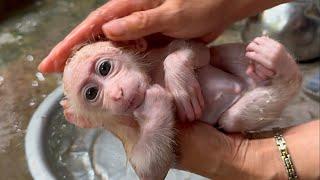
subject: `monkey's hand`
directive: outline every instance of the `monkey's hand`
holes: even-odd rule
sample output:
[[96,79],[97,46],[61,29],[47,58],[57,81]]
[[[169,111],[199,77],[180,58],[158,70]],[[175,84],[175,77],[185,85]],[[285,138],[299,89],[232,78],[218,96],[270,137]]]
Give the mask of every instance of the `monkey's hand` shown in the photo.
[[246,57],[252,60],[252,62],[247,69],[247,73],[250,77],[256,81],[262,81],[270,79],[275,77],[284,80],[290,80],[295,77],[299,73],[298,67],[292,56],[288,53],[284,46],[278,42],[274,40],[264,36],[255,38],[247,47],[246,50]]
[[157,180],[164,179],[174,160],[174,153],[173,149],[174,143],[174,119],[173,100],[170,94],[161,87],[157,85],[152,85],[146,92],[144,103],[134,112],[135,117],[137,118],[140,126],[140,135],[138,141],[134,146],[131,153],[129,154],[129,158],[132,165],[140,179],[144,179]]
[[195,68],[194,61],[194,53],[192,49],[182,48],[172,53],[167,56],[164,62],[165,80],[166,88],[168,88],[175,100],[178,115],[180,120],[184,121],[186,119],[192,121],[196,119],[200,119],[202,114],[202,110],[204,107],[204,101],[200,86],[195,74],[194,69]]

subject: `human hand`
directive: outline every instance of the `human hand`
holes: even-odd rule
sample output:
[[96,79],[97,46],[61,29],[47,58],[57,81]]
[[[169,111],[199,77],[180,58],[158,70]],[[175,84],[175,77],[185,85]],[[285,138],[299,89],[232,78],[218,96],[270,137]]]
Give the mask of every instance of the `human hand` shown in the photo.
[[[114,0],[107,3],[94,11],[79,25],[63,40],[59,43],[41,63],[38,68],[42,72],[46,73],[63,71],[64,66],[67,59],[76,45],[83,43],[94,37],[104,34],[111,40],[130,40],[139,38],[153,33],[160,32],[166,35],[177,38],[187,38],[204,37],[208,41],[213,39],[219,35],[229,24],[233,22],[231,16],[226,16],[226,12],[235,13],[226,9],[232,4],[227,1],[190,0],[189,1],[177,0]],[[221,17],[223,13],[224,18]]]
[[[178,156],[176,168],[198,174],[212,179],[287,179],[288,176],[273,136],[268,138],[256,139],[248,139],[241,134],[225,134],[219,131],[210,125],[196,121],[192,123],[178,123],[177,127],[178,131],[177,135],[179,148],[177,152]],[[315,120],[284,130],[283,135],[285,139],[299,178],[304,179],[319,179],[319,134],[320,120]],[[307,152],[305,147],[308,147]]]

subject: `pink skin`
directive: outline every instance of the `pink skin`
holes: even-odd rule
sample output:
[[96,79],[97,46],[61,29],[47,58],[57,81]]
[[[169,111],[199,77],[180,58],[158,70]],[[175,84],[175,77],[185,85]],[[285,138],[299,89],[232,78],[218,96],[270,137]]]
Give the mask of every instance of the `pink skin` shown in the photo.
[[[293,72],[294,74],[297,70],[297,68],[294,61],[288,61],[288,59],[292,59],[291,55],[286,51],[282,44],[276,41],[265,36],[255,38],[247,47],[245,56],[253,60],[253,64],[248,67],[247,73],[251,78],[259,80],[266,80],[274,77],[274,75],[291,77]],[[292,70],[289,68],[294,68]]]
[[[67,65],[64,72],[64,89],[67,99],[62,102],[67,120],[72,123],[82,127],[95,127],[104,126],[122,140],[131,163],[141,179],[163,179],[174,161],[174,113],[173,102],[175,102],[178,116],[181,120],[192,120],[197,119],[212,124],[218,124],[228,132],[239,132],[261,128],[276,119],[289,101],[297,91],[301,82],[301,78],[298,68],[293,59],[281,45],[275,41],[265,37],[261,37],[256,39],[246,47],[240,44],[229,44],[215,47],[210,51],[201,43],[178,40],[174,41],[167,47],[152,49],[143,56],[116,46],[110,42],[100,42],[88,45],[76,52]],[[85,97],[83,91],[89,85],[94,85],[99,88],[99,92],[94,101],[88,101]],[[97,69],[106,58],[111,64],[110,70],[104,77]],[[143,52],[146,48],[144,41],[138,40],[136,45],[127,45],[136,52]],[[265,94],[272,96],[272,101],[268,102],[270,97]],[[270,121],[258,121],[262,118]],[[285,65],[291,72],[286,72]],[[258,111],[262,108],[263,112]]]

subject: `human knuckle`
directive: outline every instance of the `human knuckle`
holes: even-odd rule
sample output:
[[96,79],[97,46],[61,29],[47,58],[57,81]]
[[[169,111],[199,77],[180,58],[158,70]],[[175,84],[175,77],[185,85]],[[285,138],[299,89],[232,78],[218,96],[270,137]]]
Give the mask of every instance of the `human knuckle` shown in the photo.
[[137,11],[139,12],[134,12],[132,15],[133,18],[136,23],[138,23],[138,24],[137,28],[138,27],[141,29],[146,28],[150,23],[150,19],[148,15],[143,11]]

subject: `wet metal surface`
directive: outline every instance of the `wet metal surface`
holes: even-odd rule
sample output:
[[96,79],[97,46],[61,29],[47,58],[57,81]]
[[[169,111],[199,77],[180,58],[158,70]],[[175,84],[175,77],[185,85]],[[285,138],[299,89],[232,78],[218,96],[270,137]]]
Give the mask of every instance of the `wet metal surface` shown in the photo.
[[251,41],[257,36],[266,35],[275,39],[281,42],[299,61],[303,61],[320,57],[320,5],[319,0],[301,0],[283,4],[270,9],[265,11],[254,17],[250,18],[247,22],[242,34],[243,39],[247,42]]
[[39,104],[46,96],[50,92],[60,83],[59,75],[51,75],[43,77],[37,70],[37,66],[41,60],[57,42],[61,39],[92,10],[105,2],[104,0],[44,0],[38,1],[6,19],[0,22],[0,174],[0,178],[20,180],[31,179],[30,173],[28,171],[24,153],[24,138],[27,125],[31,116]]

